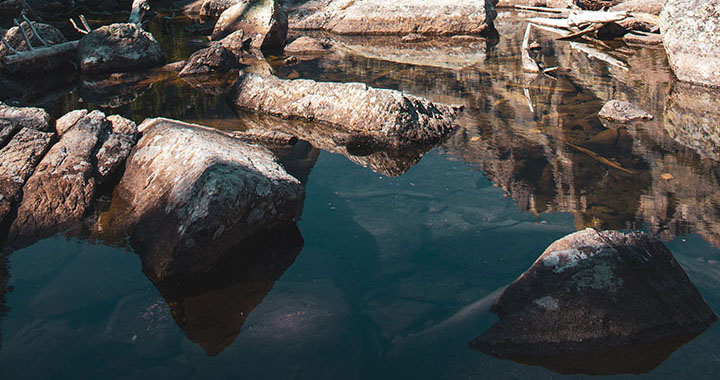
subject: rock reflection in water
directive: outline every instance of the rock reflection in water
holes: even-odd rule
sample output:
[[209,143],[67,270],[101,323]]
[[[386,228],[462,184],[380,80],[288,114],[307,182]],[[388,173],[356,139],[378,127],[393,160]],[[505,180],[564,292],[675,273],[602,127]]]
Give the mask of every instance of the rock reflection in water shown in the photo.
[[83,77],[78,88],[78,94],[83,101],[100,107],[115,109],[133,102],[149,89],[154,84],[169,79],[170,73],[159,71],[140,71],[137,72],[112,74],[104,77]]
[[678,348],[706,330],[717,318],[665,245],[641,233],[623,233],[588,229],[567,236],[553,243],[533,265],[505,290],[490,310],[501,318],[490,329],[470,342],[471,347],[497,357],[544,367],[565,374],[581,373],[595,375],[650,372]]
[[193,276],[180,274],[170,279],[155,284],[169,306],[173,317],[188,338],[202,347],[208,356],[215,356],[233,343],[250,313],[263,299],[287,268],[293,263],[303,246],[303,239],[296,225],[292,224],[263,233],[231,249],[223,260],[218,261],[206,274]]

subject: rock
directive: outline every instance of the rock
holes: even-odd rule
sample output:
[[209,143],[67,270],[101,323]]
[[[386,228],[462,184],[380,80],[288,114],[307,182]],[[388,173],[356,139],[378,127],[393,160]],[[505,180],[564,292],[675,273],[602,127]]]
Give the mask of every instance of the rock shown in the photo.
[[659,45],[663,43],[662,34],[652,33],[632,32],[634,33],[628,33],[623,36],[624,41],[629,44],[652,45]]
[[128,159],[123,177],[115,190],[110,211],[100,216],[101,230],[110,235],[114,232],[129,235],[131,247],[141,256],[145,273],[154,281],[161,281],[176,276],[207,273],[223,255],[243,241],[261,232],[291,221],[295,218],[304,197],[303,186],[282,168],[268,150],[244,142],[212,129],[164,119],[150,119],[142,123],[138,129],[144,134]]
[[33,129],[39,131],[48,131],[50,128],[50,115],[44,110],[39,108],[29,107],[12,107],[0,102],[0,149],[4,146],[14,134],[23,128]]
[[20,198],[22,187],[33,172],[37,164],[49,148],[54,137],[54,133],[39,131],[31,128],[23,127],[4,148],[0,149],[0,226],[4,222],[11,209]]
[[98,180],[101,185],[116,174],[124,163],[130,152],[137,142],[138,136],[138,131],[135,123],[122,117],[115,115],[107,117],[112,127],[110,134],[98,151],[96,155]]
[[219,42],[222,46],[228,49],[237,56],[243,55],[250,47],[252,40],[250,37],[246,36],[243,30],[237,30],[224,38]]
[[668,0],[661,16],[661,28],[663,35],[663,41],[670,65],[678,80],[714,87],[720,87],[720,30],[717,26],[720,21],[720,0]]
[[610,11],[629,11],[635,13],[645,13],[655,15],[660,15],[667,1],[668,0],[626,0],[610,8]]
[[151,34],[143,30],[134,24],[125,24],[121,23],[103,26],[94,30],[82,38],[78,46],[78,56],[81,70],[86,73],[126,72],[144,68],[159,66],[163,64],[165,57],[159,44]]
[[598,116],[612,121],[624,123],[639,120],[649,120],[653,119],[653,116],[638,107],[632,103],[626,101],[616,100],[609,100],[602,108]]
[[[67,40],[60,30],[51,25],[41,23],[33,22],[33,25],[44,40],[50,45],[67,42]],[[15,49],[19,51],[28,51],[29,47],[23,37],[19,27],[14,26],[4,34],[6,41]],[[43,45],[37,37],[31,30],[29,25],[26,21],[20,24],[28,37],[31,43],[34,48],[42,47]],[[0,57],[3,57],[9,53],[9,49],[4,44],[0,44]]]
[[238,30],[243,30],[245,35],[252,39],[251,47],[264,50],[271,49],[281,49],[285,44],[288,27],[287,15],[276,0],[243,0],[222,13],[215,26],[212,36],[212,40],[220,40]]
[[14,19],[19,19],[23,13],[27,14],[32,19],[34,18],[32,8],[23,0],[0,0],[0,28],[10,28],[14,26]]
[[720,90],[681,82],[677,82],[672,85],[664,111],[664,127],[670,137],[682,145],[690,148],[696,152],[702,157],[711,159],[716,162],[720,161],[720,115],[718,111],[720,107]]
[[184,11],[186,14],[193,15],[198,15],[202,17],[218,17],[227,9],[241,2],[243,0],[197,0],[185,6]]
[[219,43],[193,53],[184,67],[178,76],[184,76],[214,73],[223,73],[231,70],[240,68],[240,64],[238,58],[229,50]]
[[305,36],[301,36],[285,47],[284,52],[287,55],[321,55],[327,53],[331,49],[332,45],[328,40],[321,40]]
[[[119,165],[115,162],[121,158],[123,147],[117,147],[109,138],[117,133],[112,129],[117,125],[118,132],[123,131],[124,122],[119,118],[113,118],[113,123],[100,111],[85,113],[81,111],[60,120],[60,139],[47,153],[23,187],[23,198],[18,207],[17,216],[10,229],[9,239],[14,246],[22,246],[41,238],[47,237],[72,226],[81,220],[93,206],[97,186],[104,176],[98,173],[97,163],[104,165],[108,174]],[[99,157],[97,153],[104,148],[106,153]]]
[[491,309],[500,319],[487,331],[470,342],[471,347],[497,357],[545,367],[564,374],[579,373],[598,375],[647,372],[656,367],[676,349],[704,331],[718,319],[705,302],[682,268],[663,244],[640,232],[625,233],[587,229],[567,236],[551,244],[535,263],[503,292]]
[[483,0],[464,2],[445,0],[398,0],[389,2],[384,0],[325,0],[325,6],[319,5],[315,11],[300,17],[293,25],[293,29],[306,30],[323,30],[338,34],[351,35],[405,35],[411,33],[426,35],[476,35],[484,33],[491,29],[496,12],[493,0]]
[[392,90],[372,88],[360,83],[343,83],[317,82],[310,80],[282,80],[275,77],[262,77],[254,74],[242,73],[233,91],[235,105],[241,109],[270,114],[285,118],[302,119],[324,123],[337,129],[337,138],[342,139],[344,145],[382,146],[397,149],[404,147],[435,144],[455,129],[456,108]]

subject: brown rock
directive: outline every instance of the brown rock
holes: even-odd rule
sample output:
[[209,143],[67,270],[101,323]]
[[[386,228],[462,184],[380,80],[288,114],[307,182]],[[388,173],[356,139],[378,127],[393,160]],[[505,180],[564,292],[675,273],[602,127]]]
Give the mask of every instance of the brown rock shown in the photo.
[[720,161],[720,112],[720,90],[681,82],[674,82],[671,88],[664,111],[664,128],[670,137],[682,145],[690,148],[702,157],[711,159],[716,162]]
[[644,13],[655,15],[660,15],[664,7],[667,0],[626,0],[612,7],[609,11],[626,11]]
[[162,65],[165,59],[164,54],[159,44],[151,34],[139,28],[136,24],[124,23],[120,23],[103,26],[94,30],[81,39],[78,46],[78,58],[80,62],[80,67],[83,72],[92,73],[127,72],[143,68],[153,67]]
[[454,129],[457,109],[446,105],[433,103],[425,99],[405,94],[399,91],[371,88],[359,83],[340,83],[318,82],[310,80],[282,80],[275,77],[262,77],[254,74],[242,73],[233,91],[236,106],[241,109],[271,114],[285,118],[302,119],[324,123],[335,128],[344,135],[345,142],[360,142],[364,145],[382,146],[398,149],[402,147],[433,144],[439,142]]
[[640,232],[626,233],[587,229],[567,236],[550,245],[534,264],[503,292],[491,309],[501,319],[487,331],[470,342],[471,346],[493,356],[546,367],[557,372],[601,375],[623,373],[643,373],[655,368],[676,349],[707,329],[717,318],[667,248],[661,243]]
[[285,45],[288,26],[287,15],[276,0],[243,0],[222,13],[215,26],[212,36],[212,40],[220,40],[238,30],[243,30],[245,36],[252,39],[251,46],[256,49],[279,49]]
[[223,73],[234,69],[238,69],[240,65],[238,58],[229,50],[220,44],[214,44],[214,45],[196,52],[191,55],[181,72],[180,70],[179,76],[184,76],[214,73]]
[[124,164],[126,159],[137,142],[138,134],[136,123],[122,117],[115,115],[107,117],[112,129],[109,136],[104,142],[96,154],[97,164],[97,171],[99,183],[105,182],[119,171],[120,167]]
[[12,107],[0,102],[0,148],[2,148],[9,139],[14,134],[23,128],[27,128],[42,131],[48,131],[50,127],[49,123],[50,117],[48,113],[42,109],[31,107]]
[[100,216],[101,229],[107,234],[129,234],[131,247],[141,256],[146,274],[156,282],[179,274],[188,275],[205,273],[231,248],[258,233],[292,221],[299,209],[304,195],[302,185],[279,165],[272,154],[264,148],[249,144],[209,128],[163,119],[151,119],[142,123],[139,128],[143,136],[127,161],[125,172],[114,193],[110,212]]
[[303,36],[296,39],[291,43],[285,47],[284,51],[286,55],[320,55],[326,53],[331,49],[332,45],[328,40],[321,40],[305,36]]
[[609,100],[602,108],[599,113],[599,116],[612,121],[624,123],[637,120],[649,120],[653,118],[653,116],[631,103],[626,101],[616,100]]
[[[34,22],[33,25],[45,41],[50,45],[66,42],[68,41],[63,34],[58,29],[51,25]],[[5,33],[4,34],[6,41],[15,49],[19,51],[28,51],[29,49],[28,45],[23,37],[19,27],[14,26]],[[34,48],[42,47],[43,45],[37,37],[31,30],[27,22],[24,22],[20,24],[25,31],[31,43]],[[3,57],[10,52],[4,44],[0,44],[0,57]]]

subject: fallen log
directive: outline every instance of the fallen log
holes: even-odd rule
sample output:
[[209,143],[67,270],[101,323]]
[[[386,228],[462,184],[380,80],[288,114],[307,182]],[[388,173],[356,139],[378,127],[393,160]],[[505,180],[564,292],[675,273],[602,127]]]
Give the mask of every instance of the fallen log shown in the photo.
[[26,51],[4,56],[1,60],[3,67],[6,66],[19,64],[36,60],[48,58],[60,54],[64,54],[77,49],[78,43],[80,41],[70,41],[63,43],[41,48],[36,48],[30,51]]

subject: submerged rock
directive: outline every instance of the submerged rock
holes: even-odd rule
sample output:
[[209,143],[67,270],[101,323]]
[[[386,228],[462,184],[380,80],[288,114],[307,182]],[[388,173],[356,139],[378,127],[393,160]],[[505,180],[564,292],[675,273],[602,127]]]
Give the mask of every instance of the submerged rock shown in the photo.
[[623,123],[638,120],[649,120],[653,118],[653,116],[632,103],[620,100],[609,100],[602,108],[599,113],[599,116],[607,120]]
[[246,36],[252,39],[251,46],[256,49],[280,49],[285,45],[288,27],[287,15],[279,4],[278,0],[243,0],[222,13],[216,24],[212,34],[212,40],[221,40],[235,31],[242,30]]
[[305,7],[312,7],[314,11],[299,17],[293,25],[293,29],[308,30],[324,30],[338,34],[353,35],[405,35],[411,33],[426,35],[474,35],[481,34],[491,29],[496,15],[494,0],[484,0],[461,2],[446,0],[326,0],[309,2]]
[[119,23],[103,26],[94,30],[82,38],[78,46],[78,56],[81,70],[86,73],[126,72],[144,68],[161,66],[166,58],[159,44],[152,35],[134,24],[126,23]]
[[393,90],[372,88],[360,83],[341,83],[317,82],[310,80],[282,80],[276,77],[262,77],[254,74],[242,73],[233,91],[235,105],[241,109],[266,113],[290,119],[302,119],[324,123],[337,129],[336,138],[344,145],[354,145],[387,147],[398,149],[409,146],[428,145],[439,142],[454,129],[458,109],[447,105],[434,103],[424,99]]
[[[110,120],[100,111],[78,111],[58,120],[60,139],[47,153],[23,187],[23,199],[19,205],[16,218],[10,228],[9,238],[14,245],[21,246],[34,240],[52,235],[59,231],[65,230],[81,220],[92,207],[95,198],[98,182],[104,179],[128,153],[129,148],[125,146],[123,154],[122,147],[98,157],[98,152],[107,143],[106,151],[111,149],[110,137],[115,135],[113,128],[116,123],[118,131],[122,130],[121,124],[127,124],[122,118],[115,117]],[[99,174],[97,164],[104,164],[106,175]]]
[[720,0],[668,0],[661,15],[661,25],[664,47],[667,52],[670,65],[679,80],[709,86],[720,87],[720,29],[718,25],[720,21]]
[[551,244],[532,266],[503,292],[491,309],[501,319],[487,331],[470,342],[471,347],[497,357],[545,367],[561,373],[581,373],[597,375],[648,372],[665,360],[673,351],[707,329],[717,318],[667,248],[661,243],[640,232],[626,233],[587,229],[567,236]]
[[124,176],[115,190],[110,211],[100,217],[101,230],[106,234],[129,234],[131,247],[141,256],[145,273],[155,281],[161,281],[179,274],[186,275],[206,273],[231,248],[256,234],[293,220],[301,206],[304,195],[303,186],[279,165],[272,153],[261,147],[249,144],[209,128],[163,119],[151,119],[143,122],[139,128],[143,135],[127,162]]

